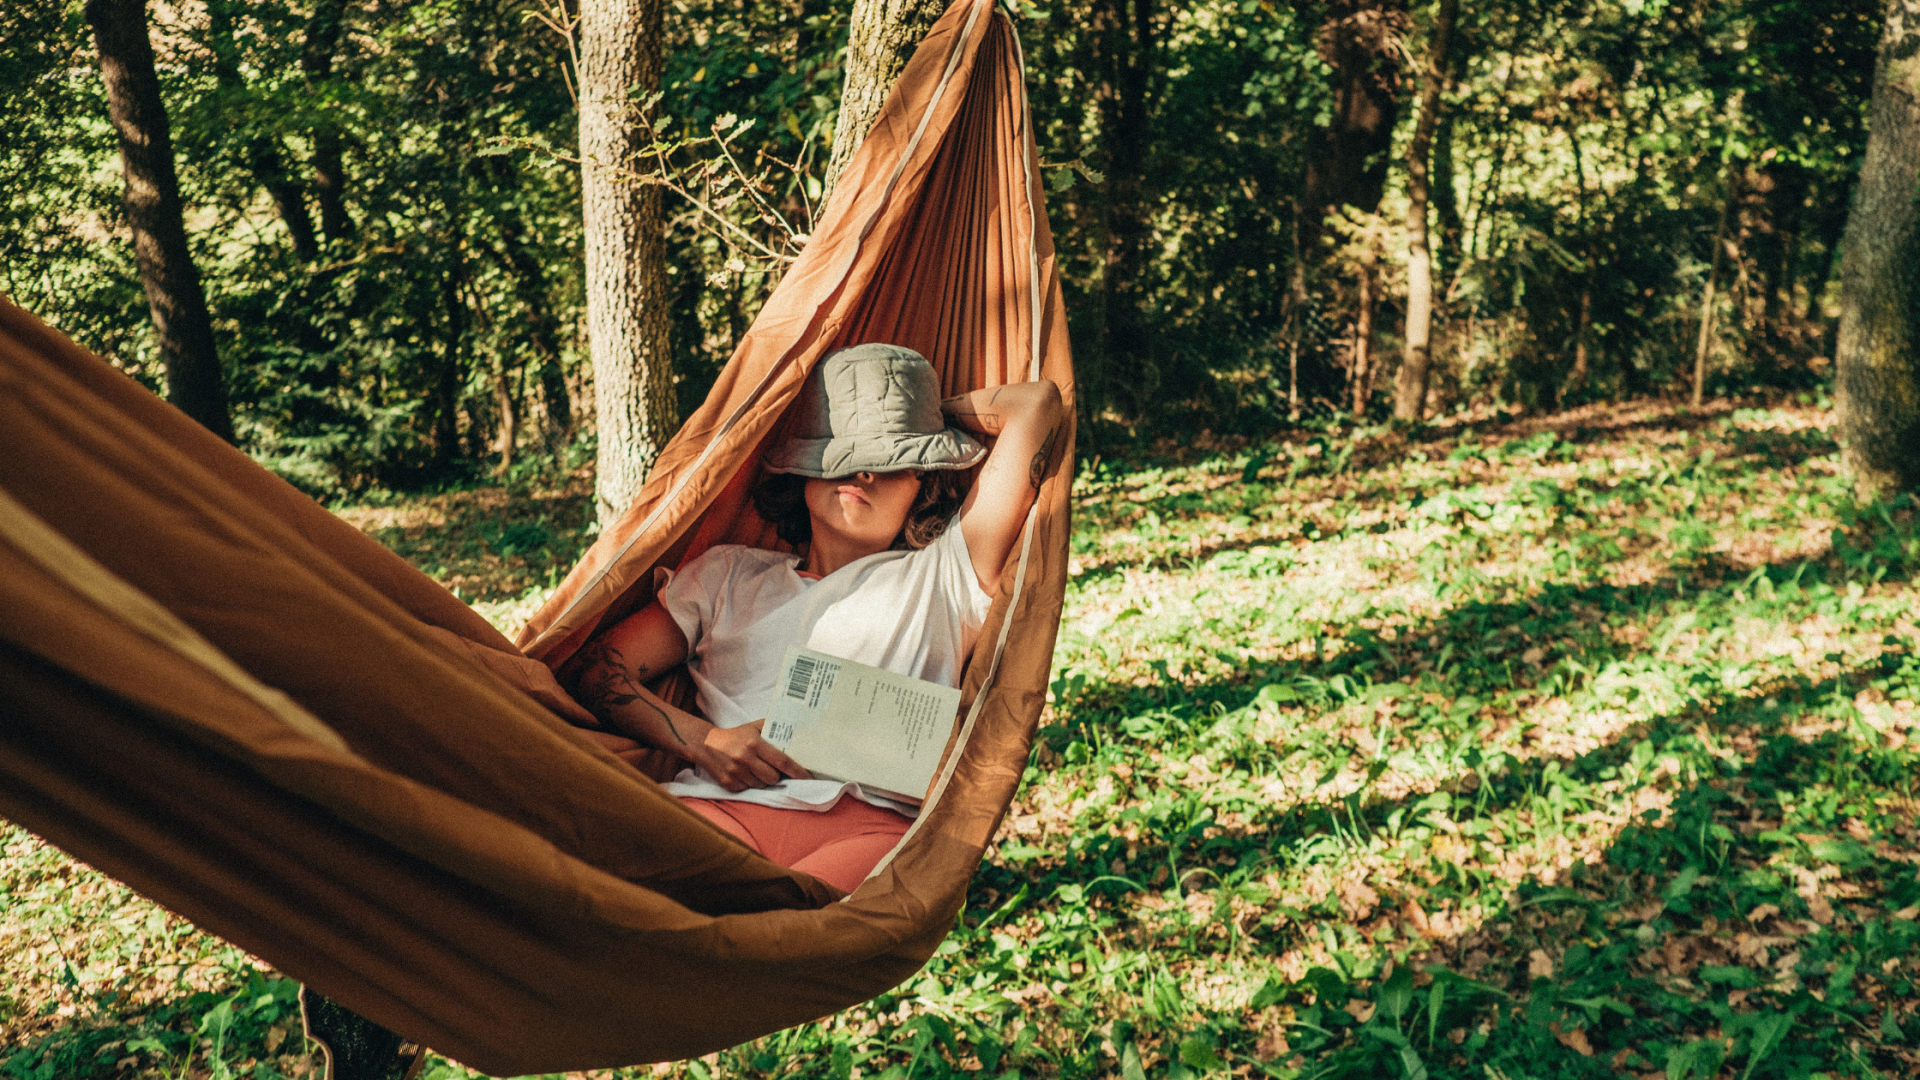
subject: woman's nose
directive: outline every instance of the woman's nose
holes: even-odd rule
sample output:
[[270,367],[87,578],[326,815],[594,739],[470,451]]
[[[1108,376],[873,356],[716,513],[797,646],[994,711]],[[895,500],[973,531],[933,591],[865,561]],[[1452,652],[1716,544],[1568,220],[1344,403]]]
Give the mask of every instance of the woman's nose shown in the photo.
[[862,471],[855,474],[857,479],[863,483],[872,483],[875,477],[874,473],[870,471]]

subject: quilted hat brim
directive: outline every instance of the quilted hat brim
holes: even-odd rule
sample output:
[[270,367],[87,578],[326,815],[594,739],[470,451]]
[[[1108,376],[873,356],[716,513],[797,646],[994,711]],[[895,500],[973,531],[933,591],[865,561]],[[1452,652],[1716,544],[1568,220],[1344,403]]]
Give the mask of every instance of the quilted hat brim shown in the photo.
[[763,465],[768,471],[801,475],[812,478],[842,477],[864,471],[882,473],[911,469],[923,471],[967,469],[979,463],[987,453],[983,445],[954,427],[932,434],[865,434],[833,438],[791,439],[767,456]]

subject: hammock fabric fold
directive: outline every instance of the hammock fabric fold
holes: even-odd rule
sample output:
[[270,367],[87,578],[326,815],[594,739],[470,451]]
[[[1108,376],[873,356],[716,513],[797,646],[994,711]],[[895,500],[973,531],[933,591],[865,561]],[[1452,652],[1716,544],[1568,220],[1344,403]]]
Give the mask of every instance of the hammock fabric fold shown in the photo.
[[563,691],[567,660],[598,630],[650,600],[654,575],[717,542],[770,542],[744,496],[810,367],[833,348],[872,339],[909,345],[930,357],[949,392],[1047,376],[1072,400],[1071,360],[1012,26],[988,0],[957,0],[915,55],[818,226],[700,409],[665,450],[635,506],[603,536],[514,645],[432,581],[10,302],[0,303],[0,813],[380,1024],[488,1073],[520,1075],[693,1057],[836,1011],[897,985],[919,968],[944,936],[1021,775],[1043,698],[1065,584],[1070,437],[1058,449],[964,679],[961,721],[921,818],[889,859],[851,896],[763,859],[697,817],[614,753]]

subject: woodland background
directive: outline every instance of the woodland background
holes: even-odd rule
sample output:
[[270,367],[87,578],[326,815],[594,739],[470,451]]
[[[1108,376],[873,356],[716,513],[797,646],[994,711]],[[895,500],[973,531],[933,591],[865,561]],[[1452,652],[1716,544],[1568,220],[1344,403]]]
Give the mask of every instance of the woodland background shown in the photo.
[[[700,1059],[597,1076],[835,1080],[1330,1078],[1785,1080],[1915,1075],[1920,1043],[1920,507],[1911,493],[1868,489],[1849,454],[1866,447],[1911,490],[1917,397],[1849,390],[1849,362],[1913,387],[1914,206],[1898,186],[1855,200],[1881,24],[1920,33],[1916,1],[1530,2],[1054,0],[1016,4],[1072,325],[1081,413],[1066,611],[1030,767],[949,937],[922,973],[870,1003]],[[580,557],[604,512],[587,298],[570,8],[537,0],[93,2],[150,34],[236,441],[511,631]],[[827,185],[851,27],[874,0],[666,3],[659,99],[641,95],[652,178],[663,183],[671,382],[682,416],[700,398],[795,249]],[[316,1076],[288,979],[9,823],[0,823],[0,1077],[267,1080]],[[89,19],[77,3],[0,5],[0,290],[156,389],[168,381],[142,292]],[[1419,266],[1411,221],[1430,223],[1435,312],[1426,423],[1405,423],[1397,386]],[[1892,256],[1839,281],[1851,200],[1855,233]],[[1909,109],[1906,142],[1897,142],[1909,181],[1920,158],[1920,114]],[[1847,435],[1848,412],[1887,423],[1878,446]],[[464,1066],[435,1057],[426,1080],[468,1080]]]
[[[564,9],[527,0],[250,2],[155,3],[149,18],[188,216],[240,443],[257,457],[320,496],[437,485],[498,468],[591,458],[591,365],[586,362],[580,188]],[[1516,0],[1460,11],[1431,142],[1435,320],[1431,413],[1488,403],[1548,408],[1683,388],[1703,348],[1709,392],[1757,385],[1809,389],[1827,377],[1838,318],[1836,257],[1861,148],[1881,10],[1873,0],[1692,2]],[[1376,2],[1065,0],[1017,4],[1081,380],[1082,444],[1091,453],[1166,436],[1268,435],[1305,415],[1389,410],[1406,306],[1406,155],[1434,9]],[[667,194],[671,361],[682,414],[700,399],[808,226],[836,118],[850,0],[676,0],[667,6],[657,147],[682,194]],[[87,26],[76,4],[28,4],[1,12],[0,290],[153,386],[161,377],[127,232],[113,137]]]

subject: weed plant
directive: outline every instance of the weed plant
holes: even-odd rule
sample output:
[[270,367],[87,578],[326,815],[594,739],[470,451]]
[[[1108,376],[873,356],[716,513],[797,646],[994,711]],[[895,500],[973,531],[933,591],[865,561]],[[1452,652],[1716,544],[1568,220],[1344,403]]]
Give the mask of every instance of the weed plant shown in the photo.
[[[1265,446],[1085,463],[1077,479],[1072,575],[1051,693],[1026,779],[950,937],[916,978],[865,1006],[699,1060],[606,1076],[940,1080],[957,1077],[1320,1078],[1889,1077],[1918,1075],[1920,675],[1914,582],[1920,551],[1915,502],[1858,505],[1838,473],[1828,411],[1805,404],[1695,410],[1647,405],[1419,429],[1328,427]],[[0,1076],[292,1076],[311,1063],[287,1052],[288,984],[14,830],[5,836],[3,949],[10,959]],[[501,615],[544,584],[462,551],[493,550],[531,502],[464,496],[446,503],[445,525],[397,537],[417,562],[473,577]],[[577,550],[560,514],[540,557]],[[436,1059],[428,1077],[468,1075]]]

